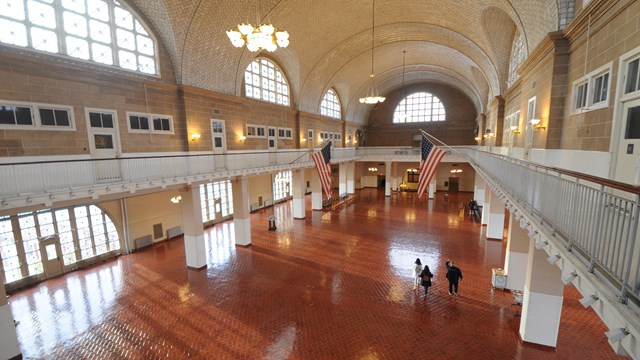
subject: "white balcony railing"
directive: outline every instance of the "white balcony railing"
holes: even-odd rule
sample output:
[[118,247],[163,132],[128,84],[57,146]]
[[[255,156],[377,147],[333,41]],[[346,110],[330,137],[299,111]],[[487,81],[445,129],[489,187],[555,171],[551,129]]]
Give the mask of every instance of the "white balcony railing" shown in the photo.
[[[219,155],[190,155],[84,160],[35,162],[6,164],[0,164],[0,199],[6,203],[6,199],[33,195],[72,191],[80,189],[117,184],[125,185],[135,183],[161,181],[185,182],[185,179],[199,176],[206,177],[248,175],[265,170],[290,169],[314,166],[308,150],[295,150],[293,151],[263,152],[248,152]],[[352,148],[333,148],[332,153],[332,162],[336,163],[355,159],[356,150]]]

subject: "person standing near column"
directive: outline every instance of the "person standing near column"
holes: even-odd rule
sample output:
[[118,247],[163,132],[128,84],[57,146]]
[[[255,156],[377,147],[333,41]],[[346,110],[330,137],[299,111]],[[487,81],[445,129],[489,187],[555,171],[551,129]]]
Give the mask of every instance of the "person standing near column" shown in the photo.
[[417,258],[414,264],[413,273],[414,271],[414,281],[413,290],[415,291],[420,283],[421,278],[420,275],[422,271],[422,267],[421,260]]
[[458,282],[462,280],[463,276],[461,270],[457,267],[453,261],[447,260],[445,264],[447,271],[446,277],[449,282],[449,295],[455,294],[457,297],[458,293]]

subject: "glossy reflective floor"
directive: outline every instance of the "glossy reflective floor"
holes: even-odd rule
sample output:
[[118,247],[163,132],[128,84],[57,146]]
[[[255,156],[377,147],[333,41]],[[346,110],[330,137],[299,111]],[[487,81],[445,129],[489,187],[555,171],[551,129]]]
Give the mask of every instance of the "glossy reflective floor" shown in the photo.
[[[306,220],[291,220],[291,201],[251,214],[253,245],[246,248],[233,246],[233,222],[225,222],[207,230],[208,267],[202,271],[186,270],[182,239],[171,240],[85,270],[77,271],[14,294],[9,298],[24,358],[61,359],[153,359],[158,358],[241,359],[617,359],[603,334],[607,330],[591,309],[582,309],[576,289],[567,286],[556,350],[521,343],[518,337],[519,316],[509,293],[491,289],[491,268],[502,267],[505,243],[485,240],[482,227],[457,206],[470,200],[471,194],[451,195],[447,206],[441,201],[417,201],[412,193],[386,198],[381,190],[365,189],[354,204],[326,213],[308,211]],[[430,266],[436,280],[426,300],[412,289],[412,264],[417,256]],[[464,273],[459,297],[448,296],[443,276],[445,259],[454,258]],[[268,232],[267,216],[276,215],[278,231]]]

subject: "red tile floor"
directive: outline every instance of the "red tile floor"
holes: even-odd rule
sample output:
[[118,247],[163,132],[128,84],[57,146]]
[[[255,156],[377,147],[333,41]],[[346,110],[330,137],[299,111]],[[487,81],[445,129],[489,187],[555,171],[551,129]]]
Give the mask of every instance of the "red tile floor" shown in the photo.
[[[158,358],[239,359],[616,359],[603,333],[607,330],[591,309],[581,308],[578,291],[567,286],[556,350],[522,343],[517,335],[519,321],[509,293],[491,289],[491,269],[503,265],[505,243],[485,240],[482,227],[456,206],[469,201],[471,194],[450,195],[450,202],[416,200],[414,193],[385,198],[381,190],[367,189],[359,193],[357,202],[329,213],[307,211],[307,220],[291,220],[291,201],[252,214],[252,247],[234,247],[232,222],[224,222],[206,230],[208,268],[198,271],[186,269],[182,239],[174,239],[84,270],[76,271],[15,293],[9,298],[24,358],[67,359],[154,359]],[[412,264],[417,256],[435,273],[433,288],[425,302],[412,288]],[[456,259],[464,274],[459,297],[447,295],[443,262],[448,258]],[[278,230],[269,233],[267,217],[276,215]]]

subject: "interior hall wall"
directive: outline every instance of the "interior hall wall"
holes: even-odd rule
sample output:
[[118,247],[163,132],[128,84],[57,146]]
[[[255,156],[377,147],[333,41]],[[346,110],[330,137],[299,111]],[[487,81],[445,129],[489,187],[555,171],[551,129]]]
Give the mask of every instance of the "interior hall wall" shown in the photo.
[[[611,8],[600,16],[592,15],[591,24],[585,14],[577,18],[568,30],[573,30],[568,35],[570,43],[569,70],[567,81],[569,86],[564,110],[567,121],[563,130],[562,149],[568,149],[598,151],[608,151],[612,137],[620,135],[612,132],[614,121],[614,108],[617,88],[619,81],[619,60],[622,55],[640,46],[640,2],[619,1],[610,3]],[[581,112],[572,111],[573,89],[573,82],[598,69],[610,65],[611,69],[609,80],[610,84],[607,106],[601,109]],[[587,45],[587,31],[589,35],[589,40]]]
[[[472,101],[463,93],[457,89],[450,86],[438,83],[428,83],[426,84],[415,84],[406,86],[404,90],[398,89],[386,95],[385,102],[372,106],[368,121],[368,125],[365,129],[366,146],[412,146],[414,135],[419,135],[422,129],[449,145],[475,145],[474,132],[476,125],[475,120],[478,114]],[[402,95],[406,96],[419,91],[426,91],[439,98],[446,111],[446,120],[441,122],[430,122],[399,124],[393,124],[393,115],[397,106],[402,99]]]
[[256,204],[260,207],[259,201],[259,197],[262,197],[263,202],[261,206],[264,206],[264,202],[268,200],[273,200],[273,192],[272,175],[267,173],[268,174],[263,174],[249,177],[249,204]]
[[131,197],[126,199],[130,241],[130,248],[135,249],[134,239],[148,235],[154,235],[153,228],[153,224],[162,224],[163,230],[162,237],[154,238],[154,242],[160,241],[166,239],[166,231],[173,227],[182,226],[182,203],[175,204],[170,201],[171,198],[179,194],[179,190],[167,190],[167,191]]
[[[162,44],[158,43],[160,77],[149,76],[87,62],[76,61],[62,56],[57,56],[0,45],[0,76],[3,80],[0,92],[0,100],[40,103],[73,106],[75,131],[20,130],[0,129],[0,157],[59,155],[88,155],[90,151],[85,114],[85,107],[117,110],[122,153],[140,152],[185,151],[185,134],[184,121],[180,109],[177,89],[170,59]],[[126,111],[146,112],[173,116],[174,135],[129,133],[127,124]]]

